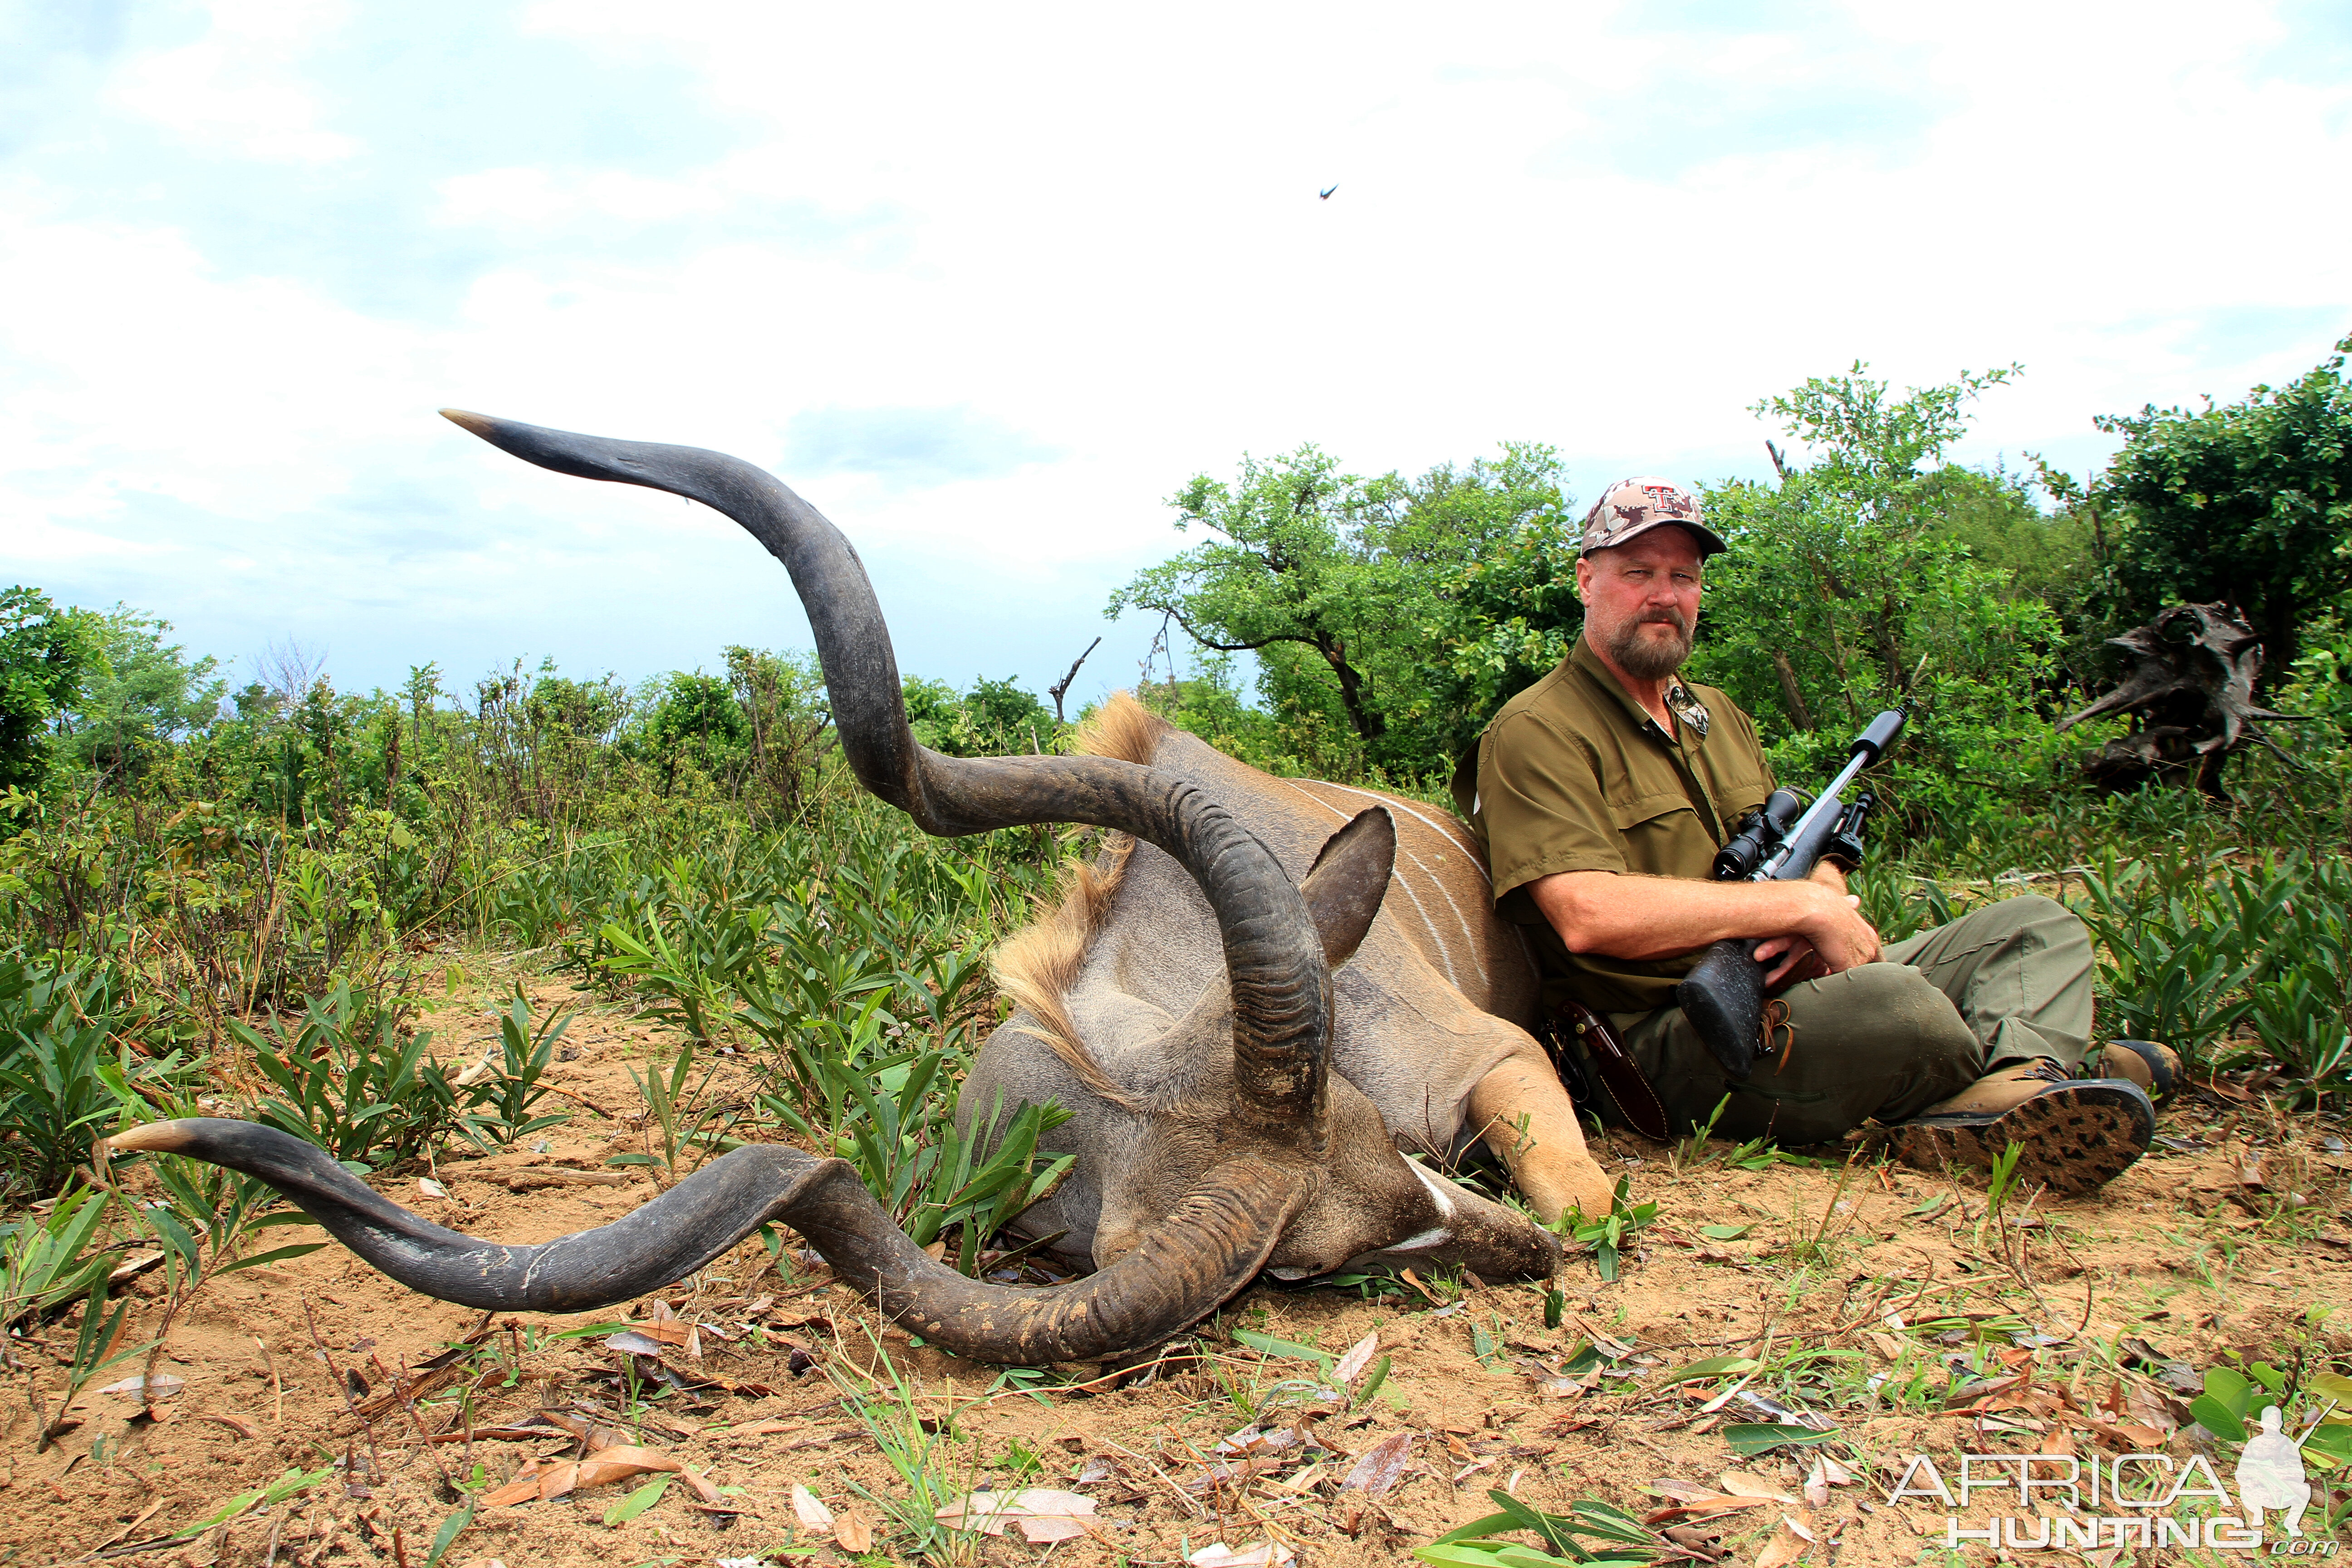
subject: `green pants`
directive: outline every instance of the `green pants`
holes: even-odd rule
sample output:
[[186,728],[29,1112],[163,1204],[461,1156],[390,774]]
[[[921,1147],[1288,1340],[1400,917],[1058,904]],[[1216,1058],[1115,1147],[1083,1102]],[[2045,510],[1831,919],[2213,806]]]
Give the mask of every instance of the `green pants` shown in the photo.
[[[1678,1131],[1702,1125],[1727,1094],[1717,1134],[1740,1140],[1766,1137],[1791,1146],[1836,1141],[1868,1119],[1889,1125],[1916,1116],[2003,1063],[2048,1056],[2073,1068],[2085,1058],[2092,1024],[2094,954],[2086,931],[2070,911],[2048,898],[2027,894],[1982,906],[1960,919],[1886,949],[1885,961],[1791,986],[1783,994],[1795,1032],[1791,1049],[1759,1060],[1745,1082],[1731,1082],[1677,1008],[1615,1016],[1615,1026]],[[1622,1123],[1601,1090],[1603,1119]]]

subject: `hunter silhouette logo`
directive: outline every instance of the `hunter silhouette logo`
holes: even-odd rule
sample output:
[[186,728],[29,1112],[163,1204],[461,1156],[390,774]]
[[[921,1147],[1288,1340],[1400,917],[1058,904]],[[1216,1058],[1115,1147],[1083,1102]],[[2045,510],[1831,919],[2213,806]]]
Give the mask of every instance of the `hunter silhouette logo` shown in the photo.
[[2247,1440],[2234,1473],[2249,1527],[2259,1531],[2264,1510],[2284,1510],[2285,1529],[2290,1537],[2302,1536],[2300,1523],[2310,1500],[2311,1490],[2299,1443],[2283,1433],[2281,1410],[2273,1405],[2262,1411],[2261,1432]]

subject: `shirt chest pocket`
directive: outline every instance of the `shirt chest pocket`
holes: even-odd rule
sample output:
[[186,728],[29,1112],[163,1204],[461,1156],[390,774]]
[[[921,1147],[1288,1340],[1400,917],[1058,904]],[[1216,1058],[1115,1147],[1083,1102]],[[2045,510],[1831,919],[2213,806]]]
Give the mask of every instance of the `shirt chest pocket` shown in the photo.
[[1727,828],[1732,820],[1759,806],[1770,791],[1761,770],[1741,758],[1731,766],[1713,769],[1710,792],[1727,816]]
[[1686,795],[1678,792],[1673,795],[1651,795],[1625,803],[1607,802],[1605,809],[1623,847],[1628,870],[1636,874],[1701,879],[1708,877],[1717,844]]

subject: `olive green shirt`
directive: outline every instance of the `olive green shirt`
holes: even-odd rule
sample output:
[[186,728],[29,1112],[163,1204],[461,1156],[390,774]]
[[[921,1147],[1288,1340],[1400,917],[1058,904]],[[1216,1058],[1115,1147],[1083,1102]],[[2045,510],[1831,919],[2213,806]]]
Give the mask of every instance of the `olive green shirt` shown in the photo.
[[1705,879],[1733,824],[1760,805],[1775,786],[1752,721],[1717,688],[1679,687],[1668,695],[1677,720],[1671,733],[1645,712],[1580,637],[1570,655],[1548,675],[1507,702],[1486,729],[1476,752],[1475,796],[1466,804],[1473,830],[1486,845],[1497,914],[1526,928],[1543,964],[1549,1003],[1571,996],[1601,1013],[1643,1012],[1671,1005],[1673,986],[1695,963],[1697,954],[1648,962],[1570,952],[1532,900],[1526,885],[1550,874],[1585,870]]

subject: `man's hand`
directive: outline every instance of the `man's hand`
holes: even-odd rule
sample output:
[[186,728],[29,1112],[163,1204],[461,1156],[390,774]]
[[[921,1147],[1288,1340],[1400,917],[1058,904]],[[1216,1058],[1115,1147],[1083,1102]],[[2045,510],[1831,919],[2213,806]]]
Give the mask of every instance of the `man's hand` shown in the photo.
[[1766,967],[1766,990],[1777,991],[1788,984],[1821,978],[1832,972],[1810,942],[1801,936],[1788,935],[1768,939],[1759,943],[1754,954],[1758,962]]
[[1799,931],[1768,939],[1759,944],[1754,956],[1767,967],[1767,989],[1816,978],[1881,960],[1884,952],[1877,931],[1858,911],[1859,897],[1834,893],[1820,903],[1819,912]]

